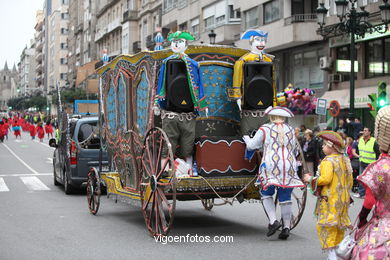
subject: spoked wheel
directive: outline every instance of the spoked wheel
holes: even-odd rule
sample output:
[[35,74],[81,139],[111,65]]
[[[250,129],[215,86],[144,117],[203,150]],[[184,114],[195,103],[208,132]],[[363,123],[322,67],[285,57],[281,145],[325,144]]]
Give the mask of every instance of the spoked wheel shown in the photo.
[[[290,225],[290,230],[294,229],[298,224],[303,214],[305,207],[306,203],[307,191],[306,185],[305,187],[299,188],[294,188],[291,195],[291,200],[292,204],[291,209],[292,213]],[[277,213],[278,211],[280,212],[279,202],[277,198],[279,196],[276,196],[275,201],[275,206]],[[265,210],[265,212],[268,218],[268,216],[266,212]],[[279,221],[282,223],[283,221],[284,220]]]
[[214,204],[214,198],[210,199],[201,199],[202,204],[205,209],[209,211],[213,208]]
[[174,160],[170,144],[167,136],[163,130],[159,128],[153,128],[146,133],[141,159],[141,164],[142,173],[140,181],[141,207],[144,217],[145,223],[149,231],[152,236],[162,236],[167,235],[173,222],[176,202],[176,179],[174,171]]
[[101,186],[101,183],[100,178],[98,172],[95,168],[91,168],[88,174],[87,187],[87,195],[88,205],[90,212],[94,215],[96,215],[98,211],[100,203],[101,189],[100,184]]
[[[290,225],[290,230],[294,229],[298,224],[303,214],[305,207],[306,203],[307,191],[306,185],[305,187],[299,188],[294,188],[291,197],[292,205],[291,210],[292,208],[292,213]],[[276,208],[278,208],[279,203],[277,199],[275,201]]]

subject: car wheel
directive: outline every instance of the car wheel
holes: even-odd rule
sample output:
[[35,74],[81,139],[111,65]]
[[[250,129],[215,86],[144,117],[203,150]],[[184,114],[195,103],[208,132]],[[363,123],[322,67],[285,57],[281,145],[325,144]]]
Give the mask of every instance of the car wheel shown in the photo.
[[73,188],[69,182],[68,175],[66,172],[65,168],[64,171],[64,188],[65,194],[69,194],[68,195],[73,193]]

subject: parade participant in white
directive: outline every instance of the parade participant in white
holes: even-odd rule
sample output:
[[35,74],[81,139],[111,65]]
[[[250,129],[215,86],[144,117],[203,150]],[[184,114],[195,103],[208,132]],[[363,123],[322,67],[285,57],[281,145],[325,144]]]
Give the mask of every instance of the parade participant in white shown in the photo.
[[291,194],[294,187],[303,187],[305,186],[297,174],[297,166],[296,157],[299,151],[298,143],[294,135],[294,129],[284,122],[286,119],[294,116],[292,112],[288,109],[283,107],[268,107],[264,114],[269,116],[271,122],[260,127],[253,138],[246,136],[242,136],[247,146],[247,150],[251,151],[263,148],[263,155],[259,175],[261,190],[261,195],[264,207],[269,218],[269,223],[267,236],[273,235],[281,225],[276,218],[276,211],[273,197],[276,188],[278,191],[278,198],[281,209],[283,224],[282,232],[278,235],[280,239],[287,239],[289,235],[291,218]]

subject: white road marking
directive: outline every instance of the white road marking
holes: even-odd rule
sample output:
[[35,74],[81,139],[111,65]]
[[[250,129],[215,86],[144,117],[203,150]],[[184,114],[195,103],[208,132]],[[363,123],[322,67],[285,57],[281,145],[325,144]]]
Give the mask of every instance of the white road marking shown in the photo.
[[35,174],[37,174],[39,173],[32,168],[26,163],[18,156],[5,144],[3,142],[4,147],[6,147],[13,156],[14,154],[15,158],[16,158],[25,166],[32,172]]
[[4,179],[2,178],[0,178],[0,192],[5,192],[9,191],[9,190],[6,184],[5,183]]
[[31,176],[33,177],[20,177],[21,181],[22,180],[29,190],[50,190],[50,188],[45,185],[40,179],[35,176]]
[[0,174],[0,177],[15,177],[30,176],[49,176],[54,174],[52,173],[40,173],[36,174],[32,175],[34,174]]

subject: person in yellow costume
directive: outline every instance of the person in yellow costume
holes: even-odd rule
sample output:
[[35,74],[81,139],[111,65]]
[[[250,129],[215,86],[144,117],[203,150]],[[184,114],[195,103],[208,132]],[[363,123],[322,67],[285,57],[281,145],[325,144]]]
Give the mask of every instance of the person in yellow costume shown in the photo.
[[353,182],[352,169],[349,158],[344,155],[344,143],[342,138],[338,133],[331,131],[322,131],[317,135],[324,140],[323,147],[323,151],[326,156],[322,161],[318,170],[319,175],[314,177],[309,174],[304,174],[304,181],[308,183],[318,198],[315,213],[317,217],[317,223],[316,227],[318,236],[323,250],[328,250],[328,259],[337,259],[335,250],[338,244],[343,240],[345,230],[351,227],[351,222],[348,214],[348,210],[350,203],[350,193]]
[[228,91],[229,98],[237,101],[237,104],[241,112],[241,131],[242,135],[246,135],[251,134],[252,131],[257,129],[266,122],[267,118],[262,116],[264,116],[263,111],[252,110],[250,111],[243,111],[241,105],[244,94],[245,96],[243,85],[243,75],[244,65],[246,62],[259,61],[272,62],[274,56],[267,54],[263,53],[265,46],[267,41],[268,33],[261,30],[248,29],[242,36],[241,39],[248,39],[251,46],[251,51],[241,57],[236,61],[234,66],[233,81],[233,85],[231,90]]

